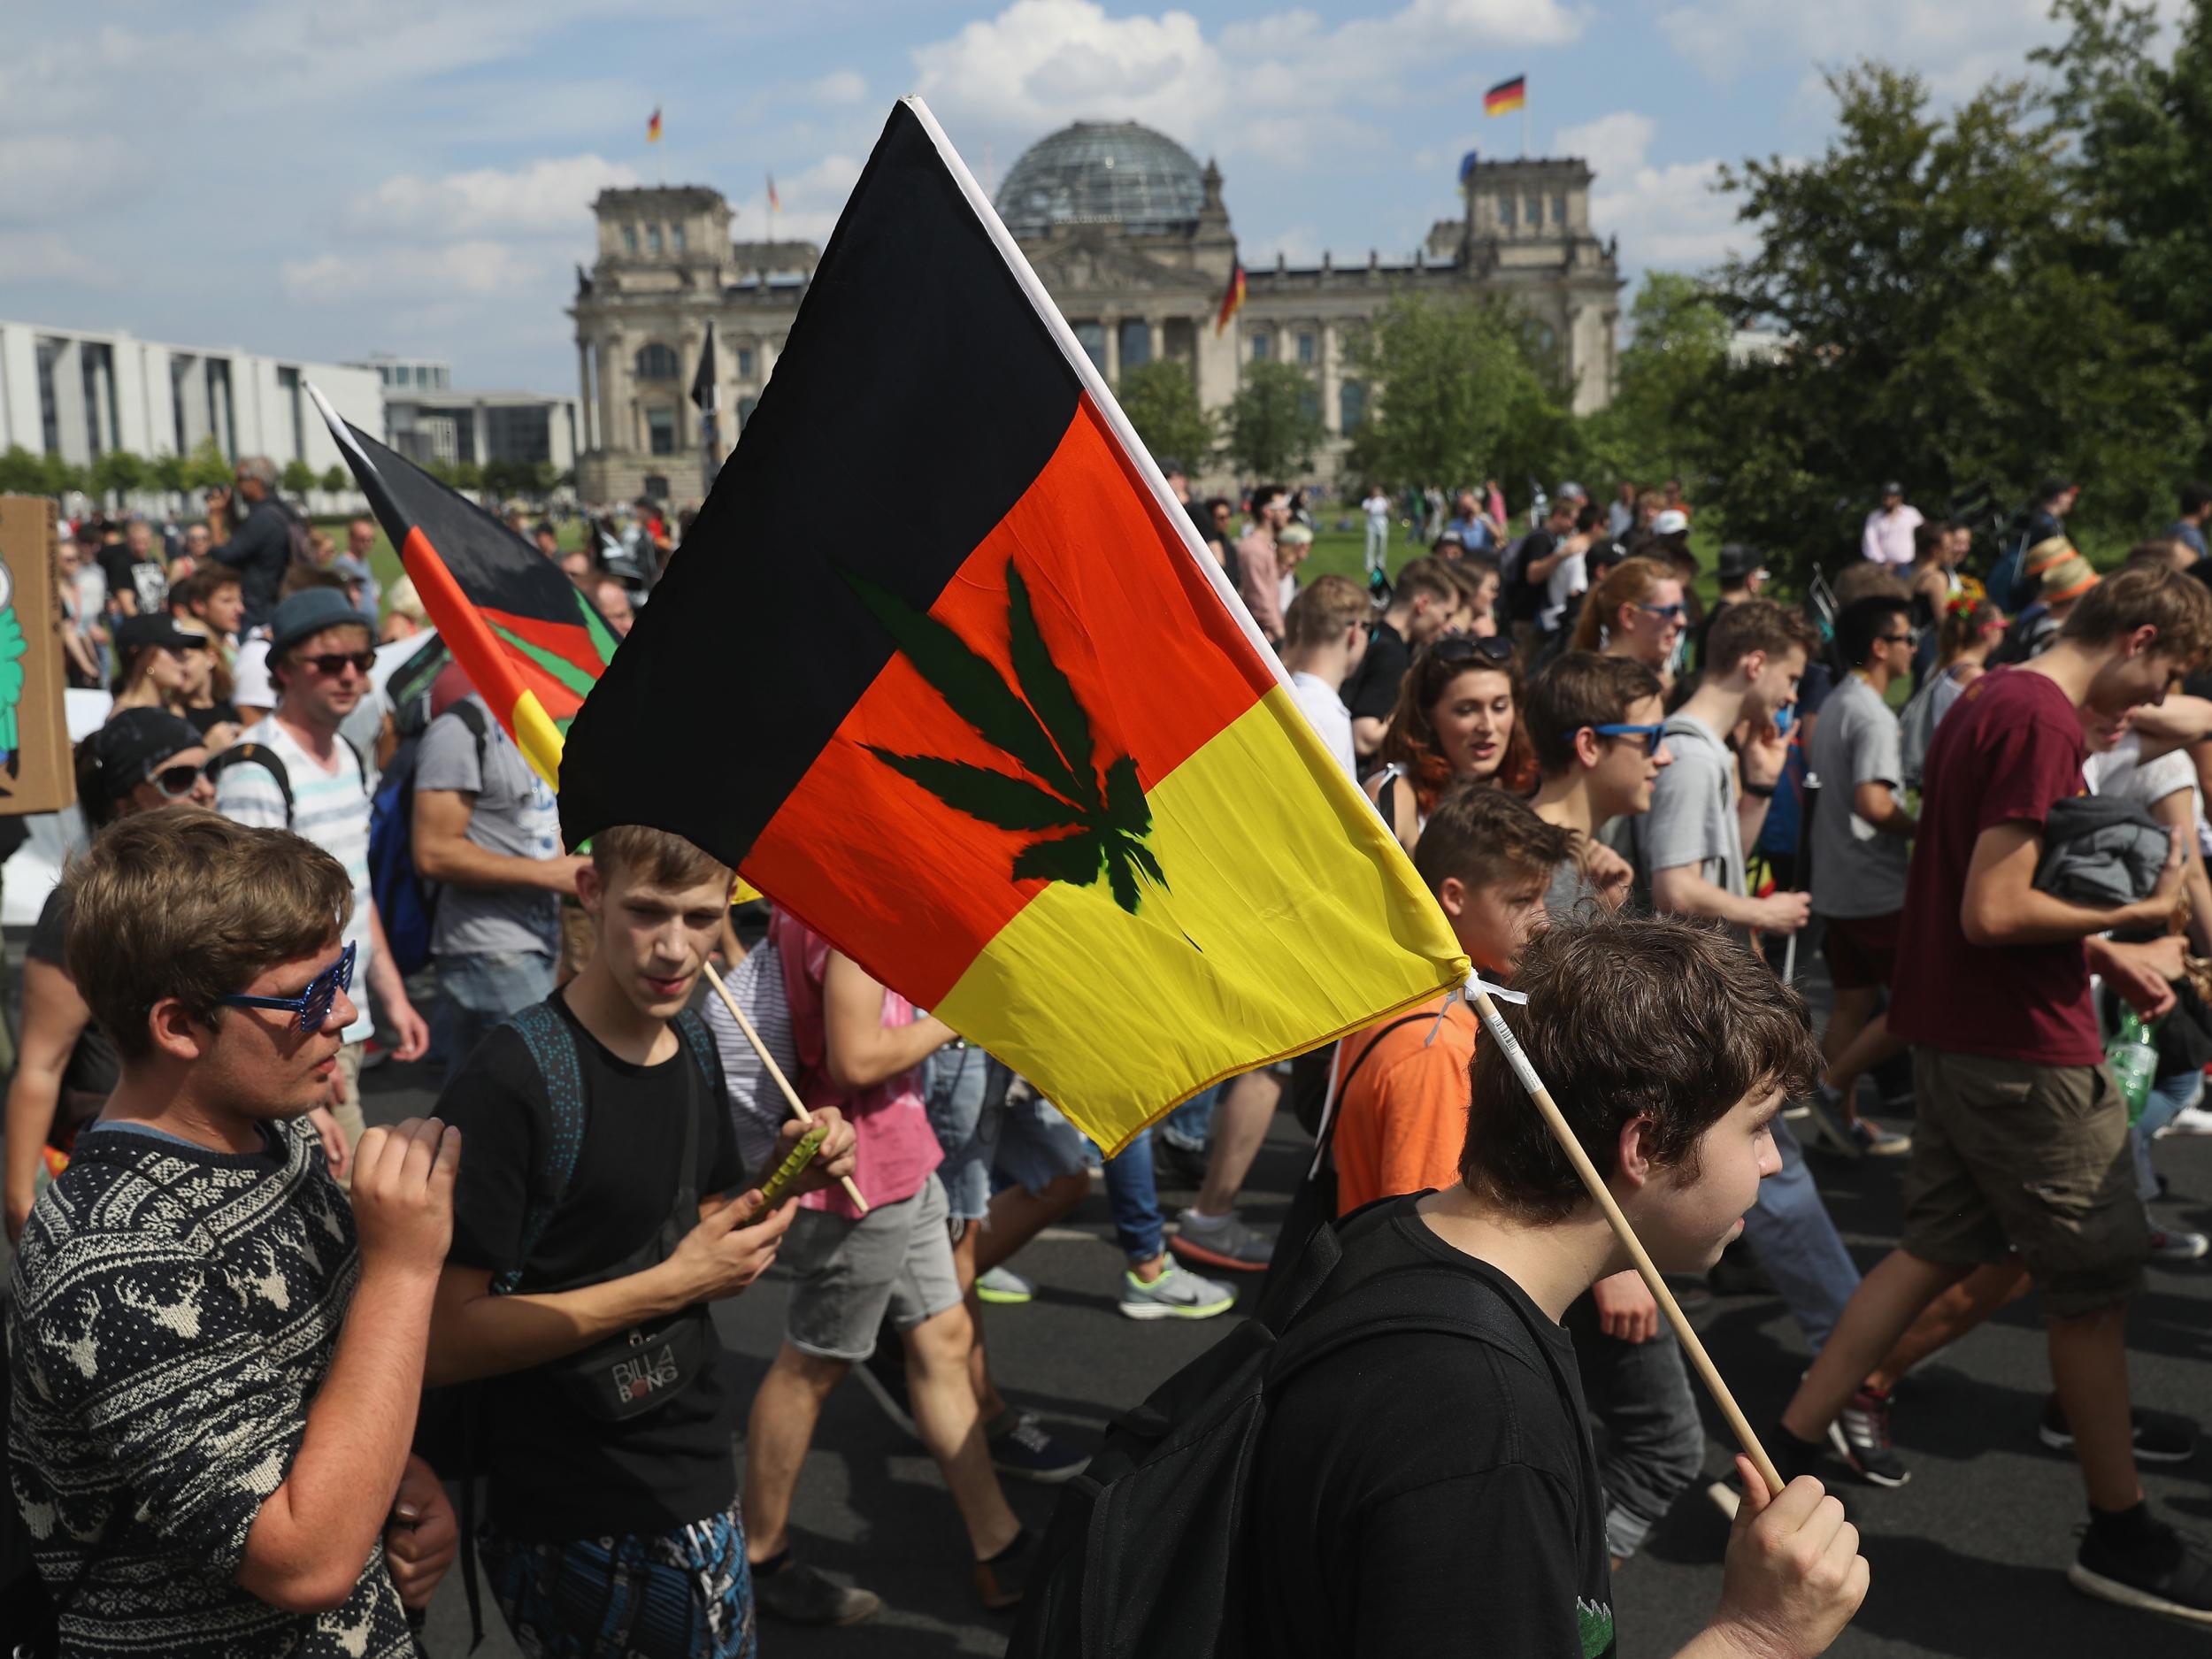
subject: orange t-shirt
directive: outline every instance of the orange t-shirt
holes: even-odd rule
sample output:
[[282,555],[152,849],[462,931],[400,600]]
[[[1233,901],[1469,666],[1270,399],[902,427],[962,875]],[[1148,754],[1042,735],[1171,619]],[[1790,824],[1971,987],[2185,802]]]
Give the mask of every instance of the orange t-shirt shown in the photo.
[[1440,1030],[1432,1018],[1441,1001],[1425,1006],[1431,1018],[1411,1020],[1379,1037],[1392,1022],[1380,1021],[1343,1040],[1339,1064],[1347,1070],[1358,1065],[1339,1102],[1333,1148],[1338,1173],[1340,1216],[1379,1197],[1450,1186],[1457,1178],[1471,1094],[1470,1072],[1479,1023],[1463,1001],[1455,998],[1446,1006]]

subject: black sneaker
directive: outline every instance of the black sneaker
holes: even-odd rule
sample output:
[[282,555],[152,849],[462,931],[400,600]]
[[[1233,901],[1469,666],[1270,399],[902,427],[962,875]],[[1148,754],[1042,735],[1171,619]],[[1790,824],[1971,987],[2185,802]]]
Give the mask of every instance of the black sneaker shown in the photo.
[[1010,1610],[1020,1602],[1037,1555],[1039,1539],[1025,1526],[1000,1554],[987,1561],[975,1562],[972,1578],[978,1596],[986,1609],[992,1611]]
[[1001,1474],[1046,1485],[1056,1485],[1072,1479],[1086,1468],[1090,1458],[1052,1437],[1034,1415],[1009,1409],[1005,1412],[1010,1423],[987,1427],[986,1439],[994,1466]]
[[2070,1583],[2085,1594],[2122,1605],[2159,1612],[2200,1624],[2212,1624],[2212,1562],[2162,1522],[2147,1519],[2132,1539],[2122,1539],[2093,1523],[2068,1573]]
[[[2198,1437],[2194,1425],[2186,1419],[2167,1413],[2136,1409],[2131,1412],[2134,1457],[2139,1463],[2176,1464],[2190,1462],[2197,1450]],[[2071,1453],[2076,1444],[2057,1395],[2048,1395],[2038,1429],[2039,1442],[2053,1450]]]
[[887,1341],[879,1337],[873,1353],[853,1370],[866,1392],[891,1422],[909,1437],[918,1438],[918,1431],[913,1417],[908,1387],[902,1345],[896,1340]]
[[1854,1394],[1828,1429],[1828,1438],[1833,1448],[1853,1471],[1870,1484],[1893,1489],[1907,1484],[1911,1473],[1893,1448],[1890,1435],[1891,1394],[1863,1386]]
[[764,1571],[764,1563],[752,1568],[754,1599],[764,1612],[787,1624],[817,1627],[849,1625],[865,1620],[880,1609],[880,1598],[870,1591],[839,1584],[808,1563],[787,1559],[774,1571]]

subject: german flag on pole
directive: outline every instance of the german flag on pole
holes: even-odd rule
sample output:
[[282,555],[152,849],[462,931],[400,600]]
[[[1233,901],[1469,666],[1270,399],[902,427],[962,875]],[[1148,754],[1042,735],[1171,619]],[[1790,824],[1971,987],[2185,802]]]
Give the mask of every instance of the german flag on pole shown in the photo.
[[342,420],[317,388],[310,392],[448,648],[539,775],[557,787],[565,733],[588,693],[614,655],[617,641],[601,617],[560,569],[494,516],[450,490],[411,462]]
[[1486,91],[1484,103],[1486,116],[1499,116],[1520,111],[1525,107],[1525,78],[1524,74],[1496,84]]
[[1239,260],[1234,265],[1217,311],[1216,328],[1217,336],[1222,334],[1245,302],[1247,288],[1246,273]]
[[[1302,716],[1245,611],[986,198],[920,102],[897,105],[824,254],[761,403],[664,582],[574,724],[560,800],[570,844],[622,821],[675,831],[717,855],[886,982],[1012,1065],[1108,1149],[1195,1090],[1463,984],[1469,966],[1409,860]],[[894,537],[826,536],[819,505],[862,488],[899,518]]]

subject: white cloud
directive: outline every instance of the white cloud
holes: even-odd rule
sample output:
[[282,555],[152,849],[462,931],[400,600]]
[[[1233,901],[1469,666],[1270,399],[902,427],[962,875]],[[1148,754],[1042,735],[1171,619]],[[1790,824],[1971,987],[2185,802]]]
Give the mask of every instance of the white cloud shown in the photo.
[[88,257],[57,232],[30,231],[0,235],[0,284],[66,283],[81,288],[113,288],[119,286],[117,272],[106,262]]
[[1856,0],[1851,4],[1772,4],[1770,0],[1693,0],[1659,13],[1659,27],[1680,57],[1713,80],[1724,81],[1781,58],[1836,66],[1868,55],[1920,67],[1939,96],[1961,96],[1996,73],[2019,74],[2028,49],[2062,33],[2050,19],[2047,0],[1982,0],[1969,5],[1952,0]]
[[808,96],[816,103],[834,107],[849,106],[858,104],[867,96],[868,88],[865,77],[856,71],[846,69],[831,72],[810,82],[806,89]]
[[365,232],[434,238],[501,233],[563,235],[580,240],[588,226],[588,205],[603,188],[636,184],[639,176],[632,166],[588,153],[572,157],[542,158],[511,170],[483,168],[426,179],[405,173],[391,176],[349,204],[345,219],[349,228]]
[[309,258],[285,260],[279,269],[281,285],[288,296],[307,304],[331,304],[370,296],[380,300],[449,296],[511,296],[516,291],[558,285],[568,274],[566,267],[525,252],[506,242],[475,238],[426,249],[389,245],[373,247],[345,254],[327,252]]
[[1619,237],[1624,258],[1639,266],[1696,270],[1714,265],[1749,240],[1736,220],[1734,200],[1714,191],[1722,163],[1717,158],[1653,165],[1647,157],[1658,128],[1652,118],[1632,111],[1615,111],[1591,122],[1558,130],[1553,147],[1560,153],[1585,157],[1595,174],[1591,194],[1592,225],[1600,234]]
[[96,134],[81,136],[67,131],[32,131],[10,135],[0,134],[0,225],[31,225],[67,218],[88,209],[104,206],[127,194],[144,178],[134,164],[130,147],[117,136]]

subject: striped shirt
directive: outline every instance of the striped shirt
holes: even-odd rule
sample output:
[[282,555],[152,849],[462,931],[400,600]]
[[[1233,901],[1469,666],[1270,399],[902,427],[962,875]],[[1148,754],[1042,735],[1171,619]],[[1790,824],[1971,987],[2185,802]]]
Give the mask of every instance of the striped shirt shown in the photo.
[[273,753],[286,769],[295,803],[288,824],[283,797],[269,771],[257,764],[239,764],[220,772],[215,809],[232,820],[253,827],[289,829],[331,855],[347,871],[355,899],[342,940],[357,948],[351,996],[360,1013],[343,1035],[347,1042],[365,1041],[373,1027],[367,986],[373,947],[370,926],[372,895],[368,855],[371,806],[357,755],[342,741],[335,745],[335,769],[327,770],[306,750],[276,717],[251,727],[245,741],[261,744]]

